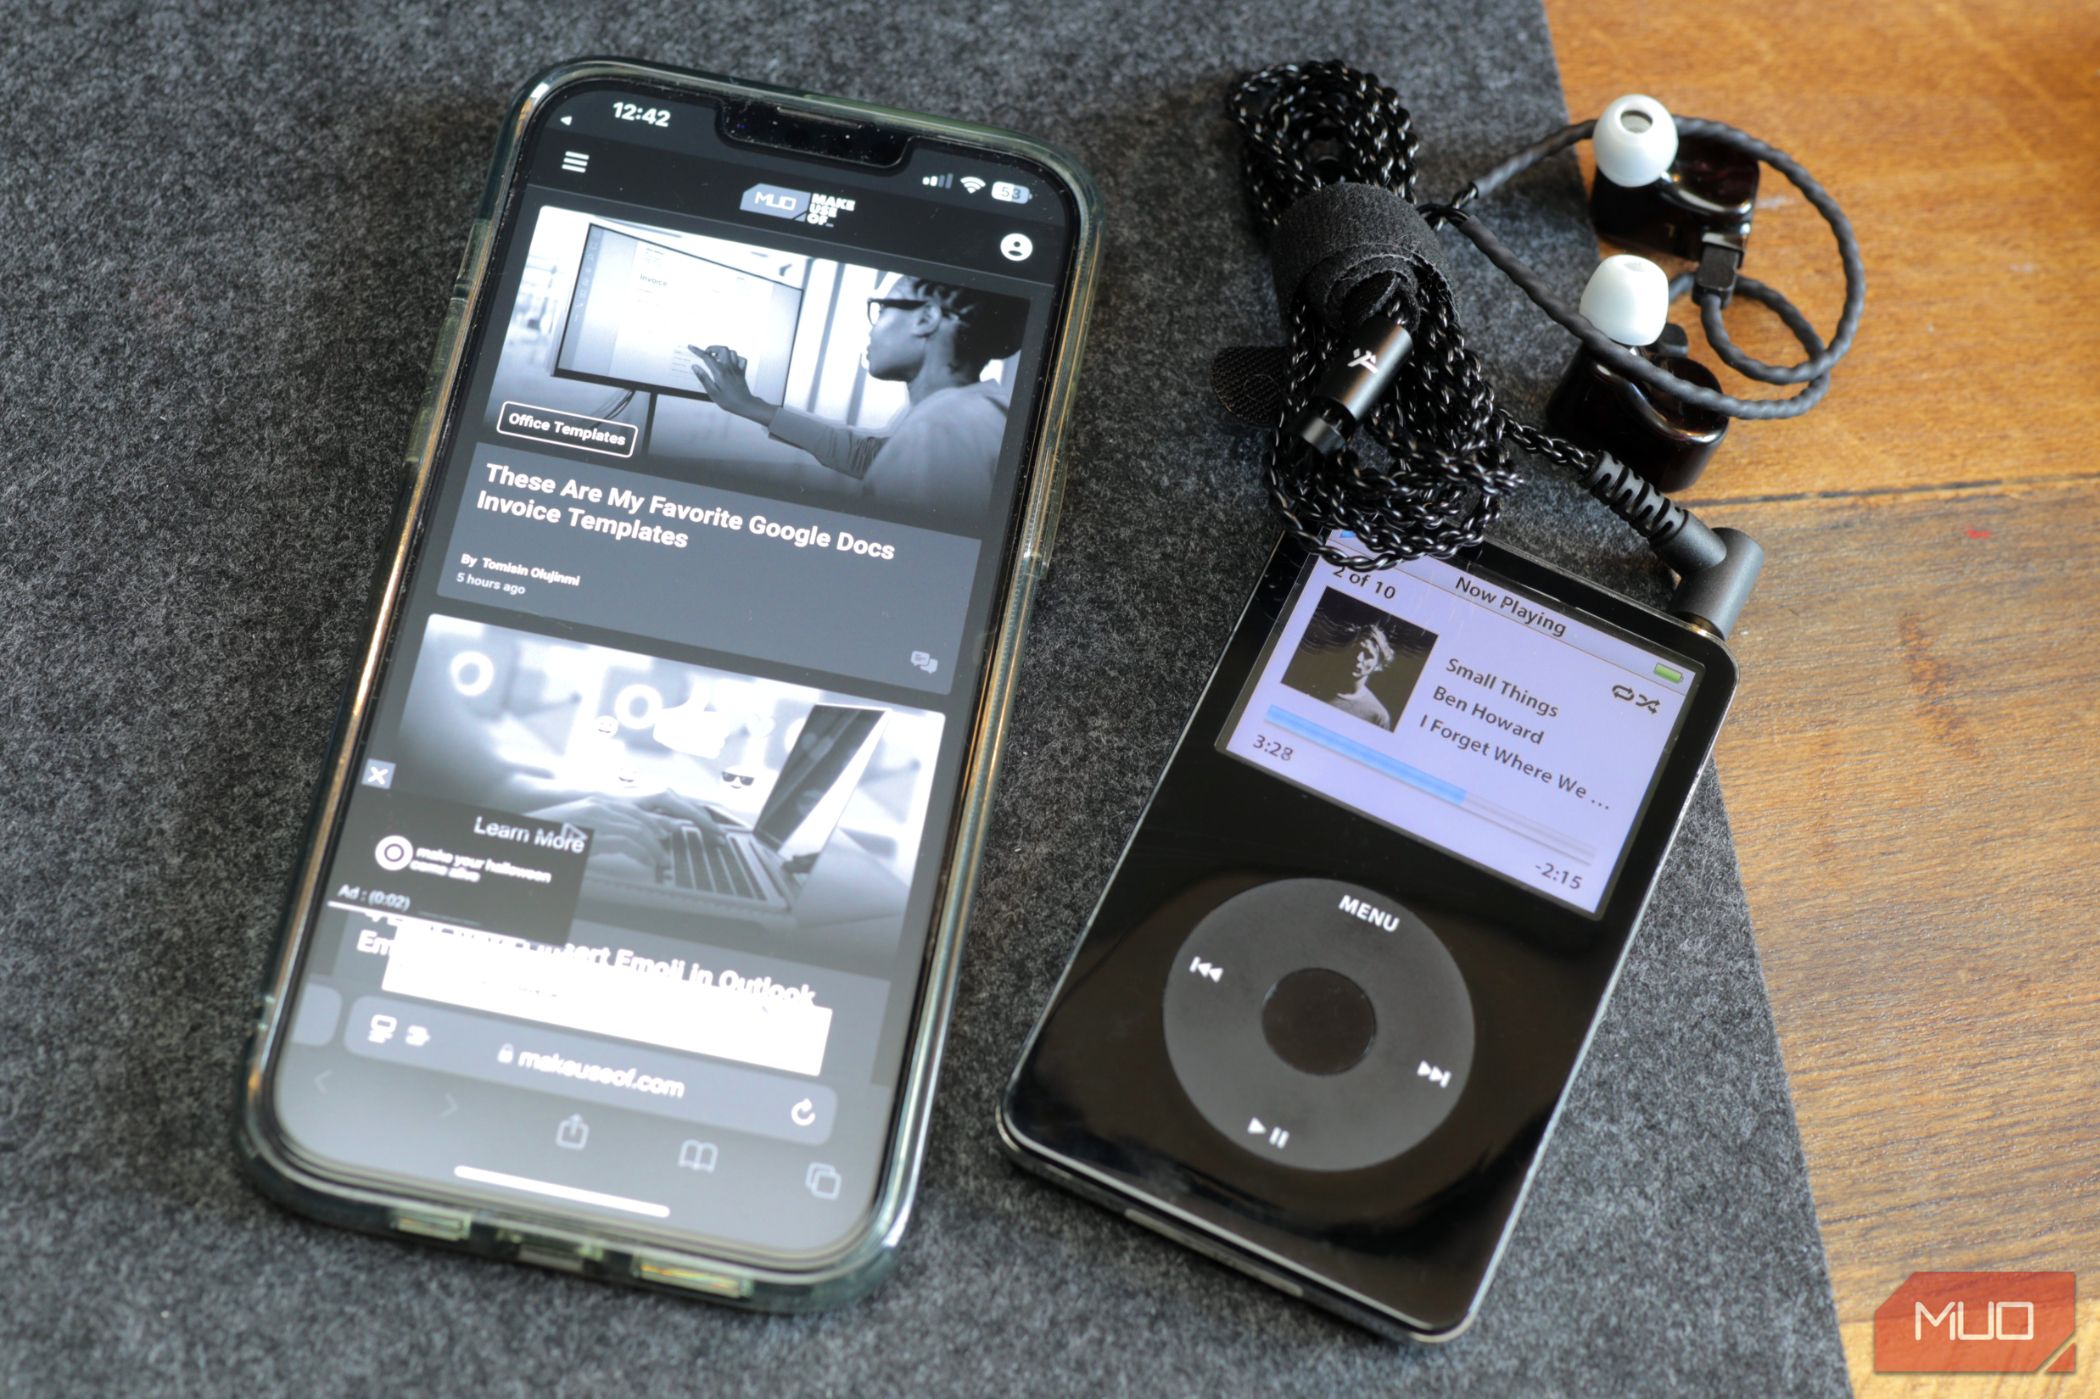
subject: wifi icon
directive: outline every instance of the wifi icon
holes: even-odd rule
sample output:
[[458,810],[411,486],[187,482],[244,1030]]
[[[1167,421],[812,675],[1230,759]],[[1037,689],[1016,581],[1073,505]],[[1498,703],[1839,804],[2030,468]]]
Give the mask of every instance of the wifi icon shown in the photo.
[[983,190],[987,183],[984,179],[974,176],[965,175],[961,177],[959,182],[967,192],[973,195]]

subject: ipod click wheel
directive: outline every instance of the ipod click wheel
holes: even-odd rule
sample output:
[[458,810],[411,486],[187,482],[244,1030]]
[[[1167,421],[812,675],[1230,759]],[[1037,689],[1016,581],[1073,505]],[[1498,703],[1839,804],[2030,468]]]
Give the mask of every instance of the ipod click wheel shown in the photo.
[[1203,1119],[1243,1150],[1304,1171],[1350,1171],[1399,1156],[1444,1122],[1464,1088],[1473,1053],[1474,1026],[1466,985],[1453,959],[1420,918],[1370,890],[1329,879],[1297,879],[1264,884],[1230,899],[1202,920],[1183,943],[1163,992],[1164,1041],[1174,1074]]

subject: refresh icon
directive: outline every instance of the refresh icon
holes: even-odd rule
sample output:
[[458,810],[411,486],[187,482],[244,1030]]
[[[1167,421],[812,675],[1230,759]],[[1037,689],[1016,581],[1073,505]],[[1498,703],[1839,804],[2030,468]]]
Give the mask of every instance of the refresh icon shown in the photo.
[[792,1107],[789,1114],[792,1122],[799,1127],[809,1127],[815,1123],[817,1115],[814,1103],[808,1098],[803,1098]]

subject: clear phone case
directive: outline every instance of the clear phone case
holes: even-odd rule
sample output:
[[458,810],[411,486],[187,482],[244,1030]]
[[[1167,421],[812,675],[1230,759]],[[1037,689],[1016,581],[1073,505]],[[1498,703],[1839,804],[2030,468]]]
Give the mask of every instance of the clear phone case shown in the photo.
[[[1048,145],[999,129],[695,72],[619,60],[587,59],[560,64],[529,79],[507,115],[440,331],[424,399],[408,443],[406,480],[358,669],[350,681],[245,1062],[237,1138],[244,1163],[266,1193],[297,1211],[358,1230],[413,1236],[488,1256],[538,1263],[613,1281],[681,1291],[756,1309],[812,1311],[867,1292],[892,1266],[914,1197],[935,1079],[956,987],[961,948],[1026,618],[1049,552],[1064,480],[1057,448],[1067,420],[1100,250],[1100,199],[1090,178],[1072,159]],[[1062,181],[1072,195],[1074,251],[1031,452],[1032,469],[1003,593],[995,606],[984,703],[974,718],[954,840],[939,890],[878,1194],[864,1226],[844,1247],[814,1261],[688,1253],[521,1202],[470,1208],[338,1178],[303,1159],[274,1119],[270,1090],[294,989],[302,970],[356,751],[398,616],[404,586],[465,384],[464,354],[492,290],[495,236],[512,207],[526,134],[540,108],[573,85],[606,79],[716,100],[755,99],[794,111],[868,122],[1032,161]]]

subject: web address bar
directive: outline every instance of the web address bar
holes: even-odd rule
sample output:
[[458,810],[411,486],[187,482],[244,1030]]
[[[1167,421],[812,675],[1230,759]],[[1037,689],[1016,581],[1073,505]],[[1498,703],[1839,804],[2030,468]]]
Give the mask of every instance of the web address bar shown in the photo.
[[458,929],[420,919],[396,917],[382,986],[386,992],[806,1075],[820,1074],[834,1012],[810,1001],[596,963],[523,940]]

